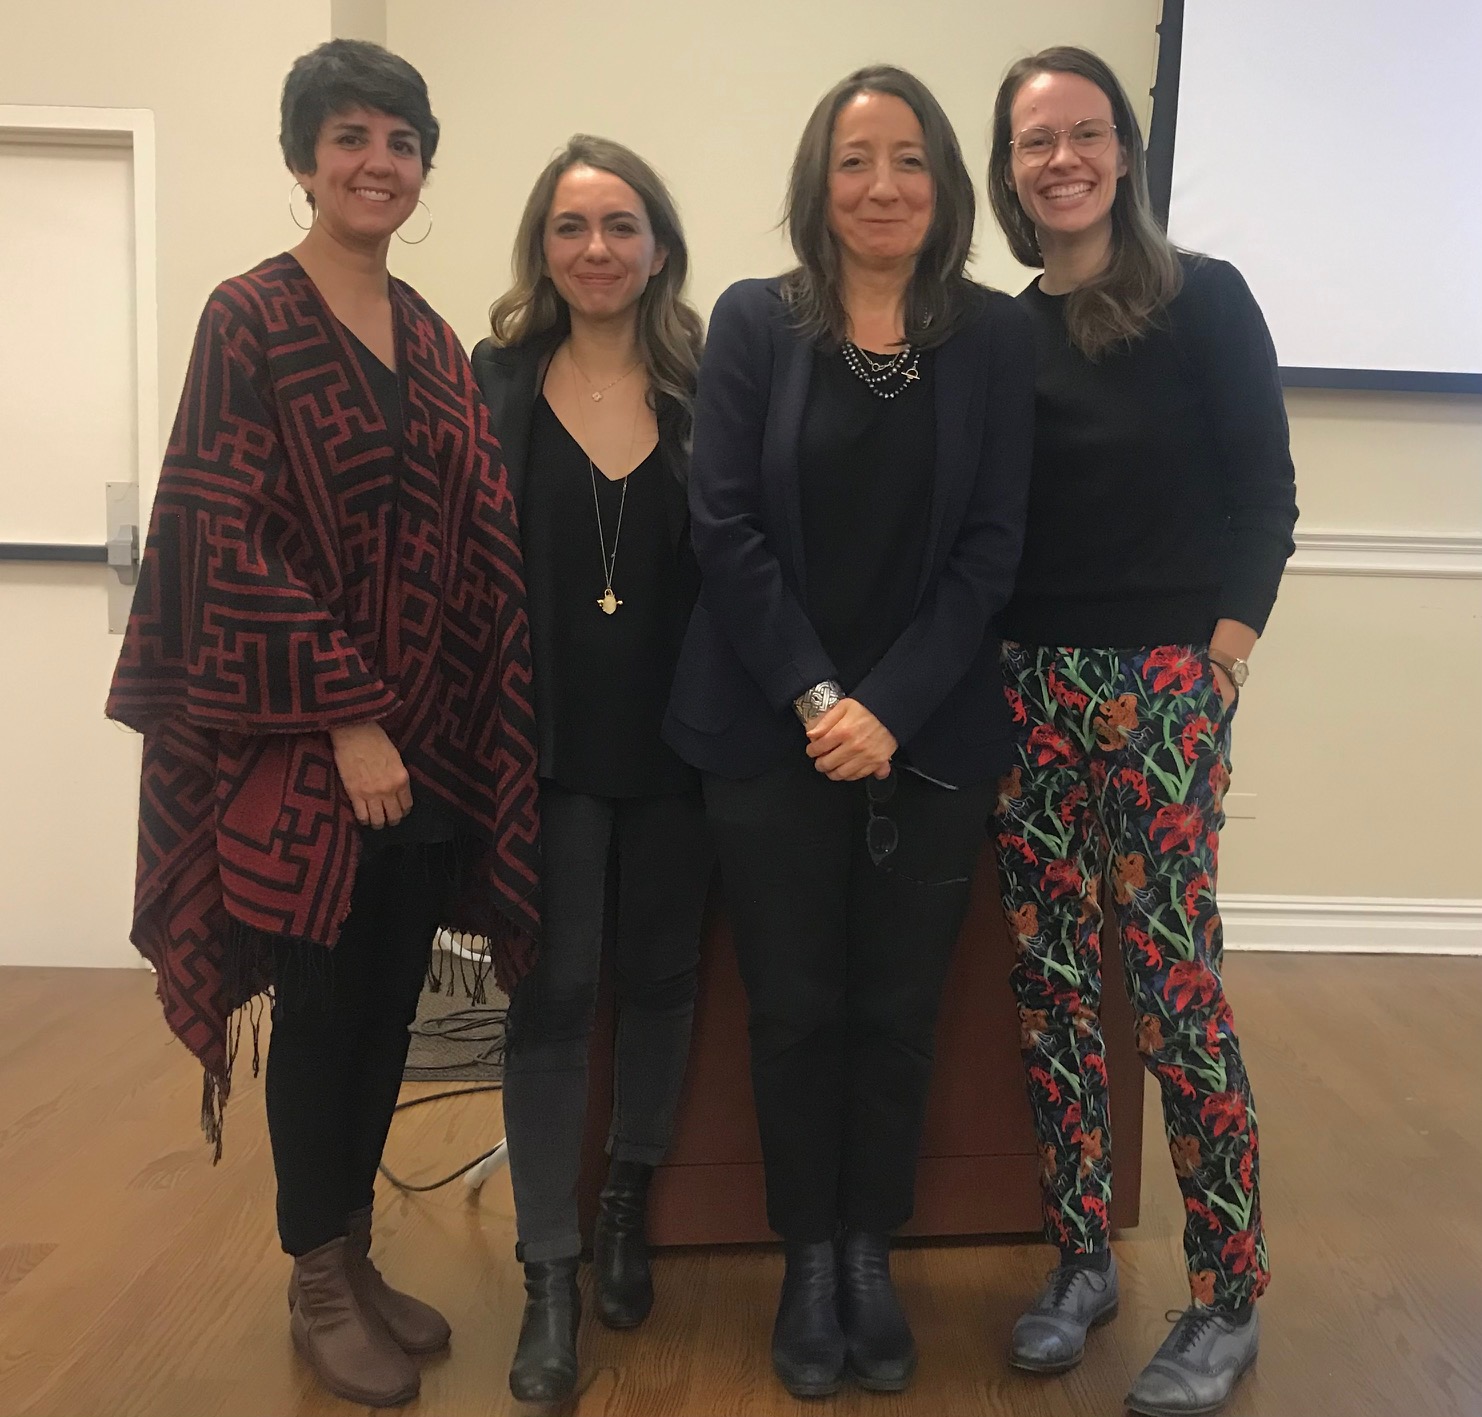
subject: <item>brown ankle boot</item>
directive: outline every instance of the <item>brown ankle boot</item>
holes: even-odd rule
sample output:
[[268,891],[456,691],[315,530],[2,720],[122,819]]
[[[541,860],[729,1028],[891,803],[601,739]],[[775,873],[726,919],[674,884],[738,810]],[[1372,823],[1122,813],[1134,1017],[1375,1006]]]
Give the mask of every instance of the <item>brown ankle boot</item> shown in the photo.
[[295,1346],[325,1388],[348,1401],[379,1407],[400,1406],[412,1400],[421,1388],[416,1366],[393,1341],[376,1315],[366,1312],[356,1297],[347,1267],[347,1240],[338,1238],[294,1260],[290,1329]]
[[448,1345],[451,1334],[450,1326],[442,1315],[430,1305],[389,1286],[369,1257],[371,1234],[372,1209],[367,1207],[349,1215],[346,1242],[346,1262],[352,1286],[361,1305],[376,1315],[402,1350],[410,1354],[425,1354],[439,1351]]

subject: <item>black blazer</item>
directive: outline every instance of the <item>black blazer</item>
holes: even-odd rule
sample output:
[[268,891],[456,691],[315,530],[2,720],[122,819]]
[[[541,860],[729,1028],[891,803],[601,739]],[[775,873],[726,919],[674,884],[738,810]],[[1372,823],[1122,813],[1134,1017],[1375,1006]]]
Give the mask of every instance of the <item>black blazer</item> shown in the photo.
[[[814,349],[794,328],[776,280],[745,280],[729,288],[714,308],[700,375],[689,492],[693,539],[704,582],[684,642],[664,734],[681,756],[699,768],[735,779],[759,774],[805,746],[791,702],[808,687],[838,675],[808,619],[797,457]],[[935,369],[937,449],[928,539],[912,622],[852,694],[892,731],[907,762],[933,777],[959,786],[987,780],[1008,766],[1012,736],[990,621],[1009,598],[1021,549],[1032,451],[1035,357],[1030,320],[1007,294],[983,291],[977,312],[936,352]]]
[[[479,342],[471,356],[472,367],[490,411],[493,428],[501,447],[509,485],[520,513],[530,472],[529,449],[533,413],[551,357],[565,334],[557,331],[517,346],[499,346],[487,338]],[[699,574],[690,543],[685,484],[688,469],[681,408],[661,396],[657,413],[660,452],[667,476],[665,506],[671,545],[678,566],[681,591],[671,607],[667,625],[672,660],[676,658],[699,589]],[[555,662],[554,624],[546,608],[553,603],[552,558],[545,547],[532,545],[526,537],[523,546],[534,662],[537,667],[534,688],[541,776],[555,776],[553,715],[544,708],[544,675],[539,668]]]

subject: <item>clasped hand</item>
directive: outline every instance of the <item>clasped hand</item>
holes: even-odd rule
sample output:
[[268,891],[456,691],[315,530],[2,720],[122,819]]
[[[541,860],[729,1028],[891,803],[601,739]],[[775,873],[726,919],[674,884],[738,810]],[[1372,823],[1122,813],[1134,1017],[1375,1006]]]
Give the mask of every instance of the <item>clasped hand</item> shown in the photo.
[[369,722],[330,729],[330,733],[337,770],[360,825],[375,828],[398,824],[411,808],[412,798],[409,775],[395,746],[378,723]]
[[806,729],[808,744],[806,751],[818,770],[834,781],[856,781],[868,777],[887,778],[891,770],[891,760],[898,747],[897,740],[872,712],[856,700],[845,698],[814,720]]

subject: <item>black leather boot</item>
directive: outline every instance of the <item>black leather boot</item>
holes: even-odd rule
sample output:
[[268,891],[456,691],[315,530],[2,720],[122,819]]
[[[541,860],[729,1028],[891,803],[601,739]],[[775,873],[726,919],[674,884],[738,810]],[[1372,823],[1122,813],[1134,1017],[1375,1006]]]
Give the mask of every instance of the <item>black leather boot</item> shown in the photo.
[[837,1299],[837,1252],[833,1240],[807,1243],[787,1242],[784,1247],[785,1272],[772,1339],[772,1361],[779,1380],[792,1395],[799,1397],[827,1396],[841,1387],[845,1363],[845,1338],[840,1322]]
[[860,1386],[872,1391],[895,1392],[906,1389],[915,1370],[917,1355],[913,1336],[892,1284],[889,1266],[890,1238],[887,1234],[845,1231],[839,1262],[840,1311],[846,1341],[849,1374]]
[[630,1329],[641,1323],[651,1310],[654,1298],[645,1228],[647,1194],[654,1167],[640,1162],[614,1160],[610,1166],[606,1183],[601,1193],[593,1240],[593,1255],[599,1316],[604,1325],[614,1329]]
[[580,1314],[580,1299],[577,1281],[578,1257],[548,1261],[523,1263],[527,1298],[518,1342],[509,1376],[510,1391],[519,1401],[547,1405],[565,1401],[574,1393],[578,1375],[576,1345]]

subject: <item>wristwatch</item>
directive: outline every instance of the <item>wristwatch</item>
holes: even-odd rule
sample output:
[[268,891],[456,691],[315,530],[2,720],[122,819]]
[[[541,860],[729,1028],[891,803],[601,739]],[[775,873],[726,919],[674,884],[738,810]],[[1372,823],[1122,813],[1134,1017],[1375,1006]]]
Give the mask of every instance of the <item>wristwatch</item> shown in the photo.
[[1249,664],[1244,658],[1225,657],[1221,652],[1210,650],[1207,655],[1211,662],[1226,672],[1237,690],[1243,688],[1249,676]]
[[814,720],[843,699],[845,693],[836,681],[825,680],[811,687],[793,701],[794,711],[805,728]]

